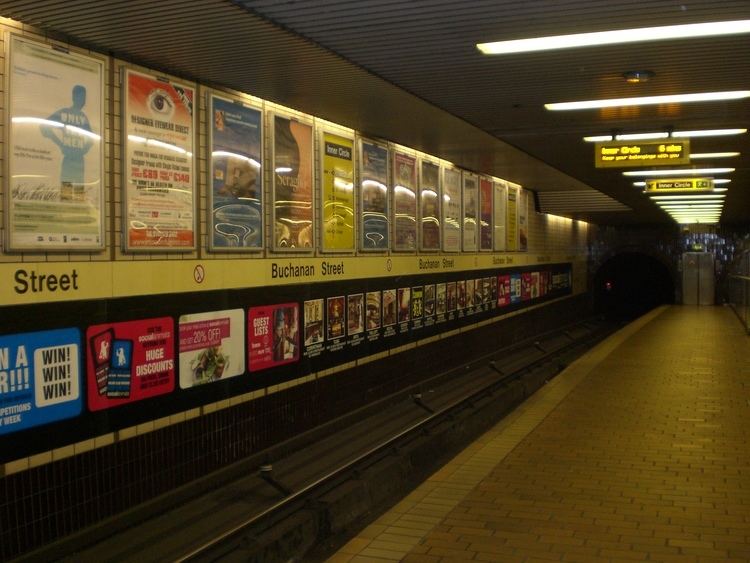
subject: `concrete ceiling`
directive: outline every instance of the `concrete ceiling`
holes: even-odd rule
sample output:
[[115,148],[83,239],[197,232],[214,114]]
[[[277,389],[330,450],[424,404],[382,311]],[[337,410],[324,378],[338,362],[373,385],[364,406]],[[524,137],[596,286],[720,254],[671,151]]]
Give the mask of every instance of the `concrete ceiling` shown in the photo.
[[[405,1],[261,0],[0,0],[0,14],[40,28],[52,36],[200,82],[240,90],[452,161],[461,166],[505,178],[540,192],[574,192],[572,215],[603,224],[672,222],[618,171],[593,168],[593,146],[581,140],[586,134],[747,127],[750,120],[750,100],[740,101],[551,113],[542,106],[547,102],[678,93],[750,89],[750,36],[699,38],[497,57],[482,56],[474,46],[477,42],[628,28],[750,18],[750,3],[746,0],[661,1],[627,0],[616,2],[525,0],[421,0]],[[743,156],[729,160],[700,161],[700,165],[735,166],[722,219],[724,223],[750,223],[750,134],[692,140],[693,152],[740,151]],[[626,205],[631,212],[581,211],[592,188]],[[654,72],[654,77],[645,84],[627,84],[621,74],[632,70]]]

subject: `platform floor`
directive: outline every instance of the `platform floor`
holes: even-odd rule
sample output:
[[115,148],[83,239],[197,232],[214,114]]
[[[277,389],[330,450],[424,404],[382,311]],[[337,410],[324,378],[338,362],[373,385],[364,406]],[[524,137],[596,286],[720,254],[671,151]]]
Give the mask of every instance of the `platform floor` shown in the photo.
[[418,562],[471,561],[615,561],[750,562],[750,338],[729,308],[671,306],[654,310],[587,353],[330,558],[331,563],[393,561]]

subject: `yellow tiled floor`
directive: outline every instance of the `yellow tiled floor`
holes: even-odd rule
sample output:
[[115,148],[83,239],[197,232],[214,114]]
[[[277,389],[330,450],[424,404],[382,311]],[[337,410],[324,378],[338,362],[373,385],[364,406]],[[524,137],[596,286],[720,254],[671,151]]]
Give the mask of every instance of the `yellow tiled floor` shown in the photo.
[[654,561],[705,562],[750,561],[750,340],[730,310],[719,307],[672,307],[658,309],[617,333],[581,358],[330,558],[334,563],[390,561],[423,562],[464,561]]

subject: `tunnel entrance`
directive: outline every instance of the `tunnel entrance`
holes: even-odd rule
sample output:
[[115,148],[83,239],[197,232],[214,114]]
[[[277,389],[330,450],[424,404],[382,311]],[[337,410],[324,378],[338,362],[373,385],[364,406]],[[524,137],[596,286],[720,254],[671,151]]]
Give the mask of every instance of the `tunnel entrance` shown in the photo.
[[595,276],[594,282],[595,290],[595,309],[597,313],[602,314],[611,319],[628,320],[635,318],[660,305],[674,303],[675,285],[670,271],[662,262],[651,256],[641,253],[621,253],[611,258],[600,267]]

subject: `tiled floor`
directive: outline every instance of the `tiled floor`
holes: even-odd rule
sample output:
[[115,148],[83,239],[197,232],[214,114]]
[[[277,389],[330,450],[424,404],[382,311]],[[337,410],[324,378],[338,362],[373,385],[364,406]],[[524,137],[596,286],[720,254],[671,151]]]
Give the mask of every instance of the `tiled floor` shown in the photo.
[[330,558],[332,563],[392,561],[421,562],[464,561],[613,561],[750,562],[750,340],[729,308],[675,306],[656,310],[610,338],[576,362]]

